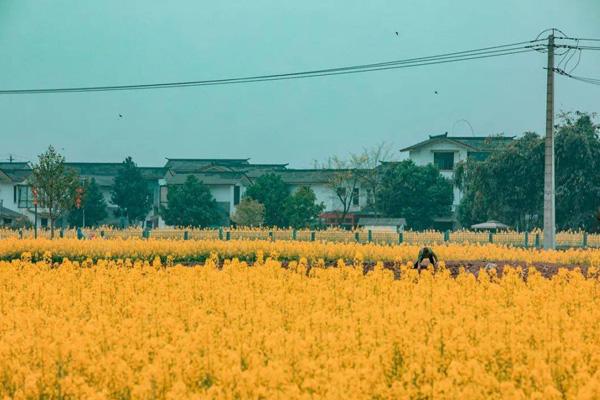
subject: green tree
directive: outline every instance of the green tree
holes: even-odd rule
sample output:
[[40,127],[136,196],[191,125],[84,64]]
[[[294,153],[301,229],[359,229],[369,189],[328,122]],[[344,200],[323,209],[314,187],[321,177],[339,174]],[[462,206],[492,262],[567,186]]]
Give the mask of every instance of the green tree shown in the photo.
[[543,162],[544,142],[536,133],[526,132],[522,138],[515,140],[503,149],[492,154],[484,161],[470,160],[457,166],[455,173],[455,184],[463,190],[464,194],[458,209],[458,218],[462,225],[466,226],[492,219],[501,221],[519,229],[530,229],[541,225],[541,210],[543,199]]
[[245,196],[237,206],[232,218],[233,222],[240,226],[260,227],[264,223],[265,217],[265,209],[264,205],[253,199],[246,197]]
[[151,209],[151,194],[147,183],[143,178],[142,173],[133,161],[131,157],[127,157],[123,162],[123,166],[120,170],[115,178],[114,185],[111,196],[112,203],[118,206],[117,216],[125,217],[128,222],[135,222],[142,221]]
[[167,196],[167,207],[161,207],[161,213],[167,225],[178,226],[204,227],[218,225],[221,221],[221,217],[218,206],[208,187],[192,175],[188,175],[184,184],[169,186]]
[[29,182],[33,189],[37,191],[39,206],[47,210],[50,222],[51,238],[54,238],[55,223],[58,218],[74,207],[75,192],[80,183],[76,172],[71,169],[65,167],[65,158],[54,150],[53,146],[49,146],[48,150],[38,156],[38,163],[34,165]]
[[83,190],[83,194],[80,208],[75,208],[71,210],[68,216],[68,221],[70,225],[80,227],[83,223],[85,216],[85,227],[92,227],[97,226],[108,216],[106,202],[95,179],[93,178],[90,180],[86,180],[82,182],[81,186]]
[[[541,227],[543,223],[544,157],[544,139],[534,133],[528,132],[522,137],[515,140],[507,147],[493,154],[484,161],[470,161],[458,166],[456,176],[458,185],[463,188],[465,194],[459,207],[459,219],[464,226],[490,219],[496,219],[520,229],[528,230],[535,227]],[[575,229],[596,230],[600,229],[598,222],[594,215],[600,206],[600,153],[599,125],[593,123],[593,116],[587,113],[576,112],[561,115],[555,136],[556,172],[556,218],[558,230]]]
[[594,123],[592,115],[586,113],[577,112],[561,114],[555,140],[556,162],[556,221],[559,229],[582,229],[590,231],[599,229],[595,214],[600,207],[600,125]]
[[290,225],[285,211],[285,206],[290,195],[288,185],[284,182],[280,176],[272,173],[268,173],[255,179],[252,185],[247,189],[245,194],[248,198],[253,199],[264,205],[265,209],[265,224],[269,226],[274,226],[285,227]]
[[322,203],[317,205],[316,200],[316,196],[314,192],[310,187],[302,186],[288,198],[286,206],[286,213],[289,225],[295,228],[303,228],[308,226],[318,218],[319,214],[323,211],[325,207]]
[[412,160],[406,160],[401,162],[385,164],[381,169],[380,186],[376,194],[378,205],[382,214],[388,217],[401,217],[406,218],[408,226],[418,230],[432,228],[435,217],[445,217],[450,215],[453,198],[453,190],[451,182],[443,177],[435,166],[431,165],[423,166],[416,166]]

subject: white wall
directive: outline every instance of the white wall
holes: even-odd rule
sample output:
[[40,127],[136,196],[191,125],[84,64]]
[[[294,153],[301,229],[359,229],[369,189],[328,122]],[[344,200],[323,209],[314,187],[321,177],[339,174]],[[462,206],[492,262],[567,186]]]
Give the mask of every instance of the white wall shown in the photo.
[[14,191],[12,183],[6,183],[0,182],[0,199],[4,207],[18,212],[16,205],[14,202]]
[[[299,189],[302,186],[309,186],[314,192],[316,196],[316,203],[323,203],[325,206],[324,212],[339,211],[343,211],[343,205],[333,190],[325,183],[316,183],[318,184],[302,185],[291,185],[291,189],[292,193]],[[366,190],[359,187],[359,205],[357,206],[352,205],[349,211],[352,212],[358,212],[367,205],[367,195]]]
[[[468,151],[465,147],[446,141],[438,141],[418,148],[409,152],[409,158],[417,165],[422,166],[434,163],[434,152],[450,151],[454,152],[454,165],[461,161],[465,161],[468,155]],[[459,204],[463,194],[457,187],[454,187],[453,192],[453,201],[452,208],[454,212]],[[453,171],[441,171],[442,176],[453,181],[454,175]]]

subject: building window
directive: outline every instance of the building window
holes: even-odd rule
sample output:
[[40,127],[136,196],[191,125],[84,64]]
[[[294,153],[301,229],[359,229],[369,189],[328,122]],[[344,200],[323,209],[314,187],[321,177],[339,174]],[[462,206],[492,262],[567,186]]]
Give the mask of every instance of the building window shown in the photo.
[[47,228],[48,226],[48,218],[41,218],[40,224],[42,228]]
[[238,205],[240,202],[240,186],[236,185],[234,187],[234,197],[233,201],[234,205]]
[[434,152],[434,164],[442,171],[452,171],[454,167],[454,152]]
[[359,188],[353,188],[352,199],[352,205],[354,206],[358,206],[360,197]]
[[30,186],[17,186],[17,194],[18,208],[30,208],[34,207],[32,191]]

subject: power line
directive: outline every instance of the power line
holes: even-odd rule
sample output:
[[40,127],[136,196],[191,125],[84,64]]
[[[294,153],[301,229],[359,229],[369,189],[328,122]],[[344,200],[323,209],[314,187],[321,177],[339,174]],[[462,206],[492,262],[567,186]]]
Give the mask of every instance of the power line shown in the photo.
[[586,83],[597,85],[600,85],[600,79],[596,78],[584,77],[573,75],[561,69],[555,67],[554,71],[560,75],[568,77],[568,78],[572,79]]
[[298,72],[219,79],[162,83],[124,85],[76,87],[39,89],[10,89],[0,90],[0,95],[13,94],[71,93],[76,92],[112,91],[123,90],[136,90],[199,86],[205,86],[259,82],[294,79],[339,75],[415,67],[494,57],[517,54],[539,50],[543,46],[537,40],[527,41],[456,52],[442,54],[431,56],[406,59],[384,62]]

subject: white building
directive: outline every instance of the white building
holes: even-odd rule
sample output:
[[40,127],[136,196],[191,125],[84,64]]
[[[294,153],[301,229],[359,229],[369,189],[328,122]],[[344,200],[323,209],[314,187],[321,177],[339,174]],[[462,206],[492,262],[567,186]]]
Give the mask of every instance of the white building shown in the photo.
[[[324,211],[321,216],[324,223],[339,224],[344,205],[329,182],[337,174],[343,174],[349,171],[329,169],[288,169],[286,164],[251,164],[248,159],[168,159],[164,167],[139,167],[152,195],[152,208],[144,221],[144,226],[152,228],[165,226],[164,220],[160,216],[160,206],[167,206],[168,190],[170,186],[183,184],[190,174],[206,185],[222,210],[225,223],[229,221],[246,190],[259,176],[269,173],[277,174],[289,187],[292,193],[302,187],[309,187],[314,191],[317,204],[324,204]],[[32,192],[28,180],[32,170],[30,163],[0,163],[0,224],[15,227],[17,220],[34,222],[34,208]],[[123,167],[123,163],[67,162],[64,167],[74,170],[81,179],[89,180],[94,179],[108,206],[108,217],[101,223],[119,226],[125,222],[114,214],[118,207],[111,202],[111,194],[115,178]],[[357,184],[349,186],[348,190],[352,190],[352,197],[346,211],[345,225],[356,225],[360,217],[369,216],[369,204],[372,204],[372,195]],[[43,209],[38,209],[38,226],[43,227],[49,226],[48,216]]]
[[[264,174],[272,173],[281,177],[284,182],[288,184],[292,193],[299,188],[304,186],[309,187],[315,192],[317,203],[321,203],[325,206],[324,217],[331,216],[342,211],[343,205],[329,183],[333,174],[340,172],[338,170],[316,169],[288,169],[286,164],[251,164],[248,159],[168,159],[165,167],[168,171],[165,178],[165,183],[161,188],[161,204],[167,206],[167,199],[168,187],[172,185],[180,185],[184,183],[188,175],[193,175],[207,186],[223,212],[226,218],[231,217],[245,192],[255,179]],[[354,188],[353,198],[348,210],[349,224],[355,223],[358,219],[353,217],[366,208],[369,199],[366,192],[358,186]]]
[[[401,149],[402,152],[409,152],[409,158],[417,165],[424,166],[422,165],[433,164],[437,166],[443,176],[453,181],[455,166],[460,162],[470,159],[483,160],[489,156],[492,152],[505,146],[511,142],[514,137],[497,136],[474,136],[468,137],[460,136],[450,136],[446,133],[439,135],[430,135],[428,139],[414,145]],[[452,209],[454,214],[462,198],[462,192],[455,185]],[[439,223],[446,223],[449,228],[456,223],[455,217],[447,220],[440,219]]]
[[[0,226],[15,226],[23,224],[27,220],[33,221],[33,200],[30,188],[25,182],[31,173],[31,165],[27,162],[0,162]],[[40,218],[39,223],[43,222],[47,223],[47,219],[43,220]]]

